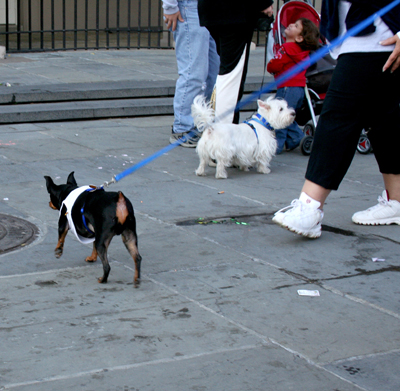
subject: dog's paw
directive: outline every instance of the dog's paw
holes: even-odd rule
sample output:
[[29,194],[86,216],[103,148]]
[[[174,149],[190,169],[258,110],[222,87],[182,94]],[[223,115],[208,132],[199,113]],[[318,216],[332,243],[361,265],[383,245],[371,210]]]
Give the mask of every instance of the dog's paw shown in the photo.
[[196,175],[199,176],[206,176],[205,172],[206,171],[197,169],[195,172]]
[[267,167],[259,166],[257,170],[257,172],[264,174],[268,174],[272,171]]
[[215,178],[220,179],[227,179],[228,177],[227,173],[218,174],[218,172],[215,176]]
[[63,253],[63,249],[61,248],[56,248],[54,252],[55,253],[55,257],[58,258],[60,258],[61,257]]
[[98,277],[98,282],[101,283],[107,283],[107,279],[106,279],[102,277],[100,277],[99,279]]
[[95,258],[91,257],[93,256],[88,256],[86,259],[85,257],[85,261],[88,262],[95,262],[97,261],[97,257]]

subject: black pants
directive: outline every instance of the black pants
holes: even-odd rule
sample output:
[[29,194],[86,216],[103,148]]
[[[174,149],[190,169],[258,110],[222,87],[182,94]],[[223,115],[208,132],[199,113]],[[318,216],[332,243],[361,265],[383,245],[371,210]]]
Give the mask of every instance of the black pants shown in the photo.
[[306,179],[327,189],[337,190],[351,163],[355,153],[361,131],[365,128],[372,128],[368,135],[381,173],[388,174],[400,174],[400,107],[400,68],[391,74],[389,69],[383,73],[382,69],[390,54],[388,51],[383,53],[358,53],[344,54],[339,57],[323,106],[316,130],[311,154],[306,173]]

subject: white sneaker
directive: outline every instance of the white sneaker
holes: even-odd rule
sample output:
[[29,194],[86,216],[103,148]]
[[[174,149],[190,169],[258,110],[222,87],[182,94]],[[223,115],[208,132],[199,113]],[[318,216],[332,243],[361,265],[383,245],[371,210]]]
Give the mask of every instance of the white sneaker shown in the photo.
[[290,206],[284,208],[275,213],[272,221],[286,229],[309,238],[317,238],[321,236],[321,222],[323,218],[323,211],[319,209],[321,203],[313,199],[303,192],[298,199],[293,200]]
[[400,202],[393,200],[388,200],[388,194],[386,190],[384,190],[381,196],[378,197],[378,204],[366,210],[357,212],[352,216],[352,221],[357,224],[368,225],[385,225],[396,224],[400,225]]

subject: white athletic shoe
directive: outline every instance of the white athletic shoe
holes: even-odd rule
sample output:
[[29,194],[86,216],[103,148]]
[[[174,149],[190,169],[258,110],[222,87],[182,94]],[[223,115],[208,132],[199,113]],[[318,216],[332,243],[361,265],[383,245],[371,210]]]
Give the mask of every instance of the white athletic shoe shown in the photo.
[[323,211],[319,209],[321,203],[313,199],[303,192],[298,199],[293,200],[290,206],[284,208],[276,212],[272,220],[274,222],[282,227],[300,235],[310,238],[317,238],[321,236],[321,222],[323,218]]
[[366,210],[357,212],[352,216],[352,221],[357,224],[366,225],[385,225],[396,224],[400,225],[400,202],[393,200],[388,200],[388,194],[386,190],[384,190],[381,196],[378,197],[378,204]]

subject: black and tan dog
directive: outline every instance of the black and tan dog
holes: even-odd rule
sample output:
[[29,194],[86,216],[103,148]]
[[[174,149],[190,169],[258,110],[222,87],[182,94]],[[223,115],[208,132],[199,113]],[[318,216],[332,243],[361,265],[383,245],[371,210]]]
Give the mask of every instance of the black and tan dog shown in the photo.
[[136,220],[131,202],[120,192],[106,192],[102,189],[98,189],[88,186],[78,187],[73,171],[68,175],[67,184],[56,185],[49,176],[45,176],[47,189],[50,197],[49,207],[60,211],[58,226],[59,237],[55,252],[57,258],[61,257],[66,236],[69,229],[74,232],[80,242],[85,243],[93,242],[93,250],[91,255],[86,258],[86,262],[95,262],[98,255],[102,261],[104,273],[98,281],[106,284],[110,270],[107,253],[110,242],[115,235],[122,235],[123,242],[135,262],[134,284],[137,288],[140,280],[141,257],[138,250],[136,227]]

